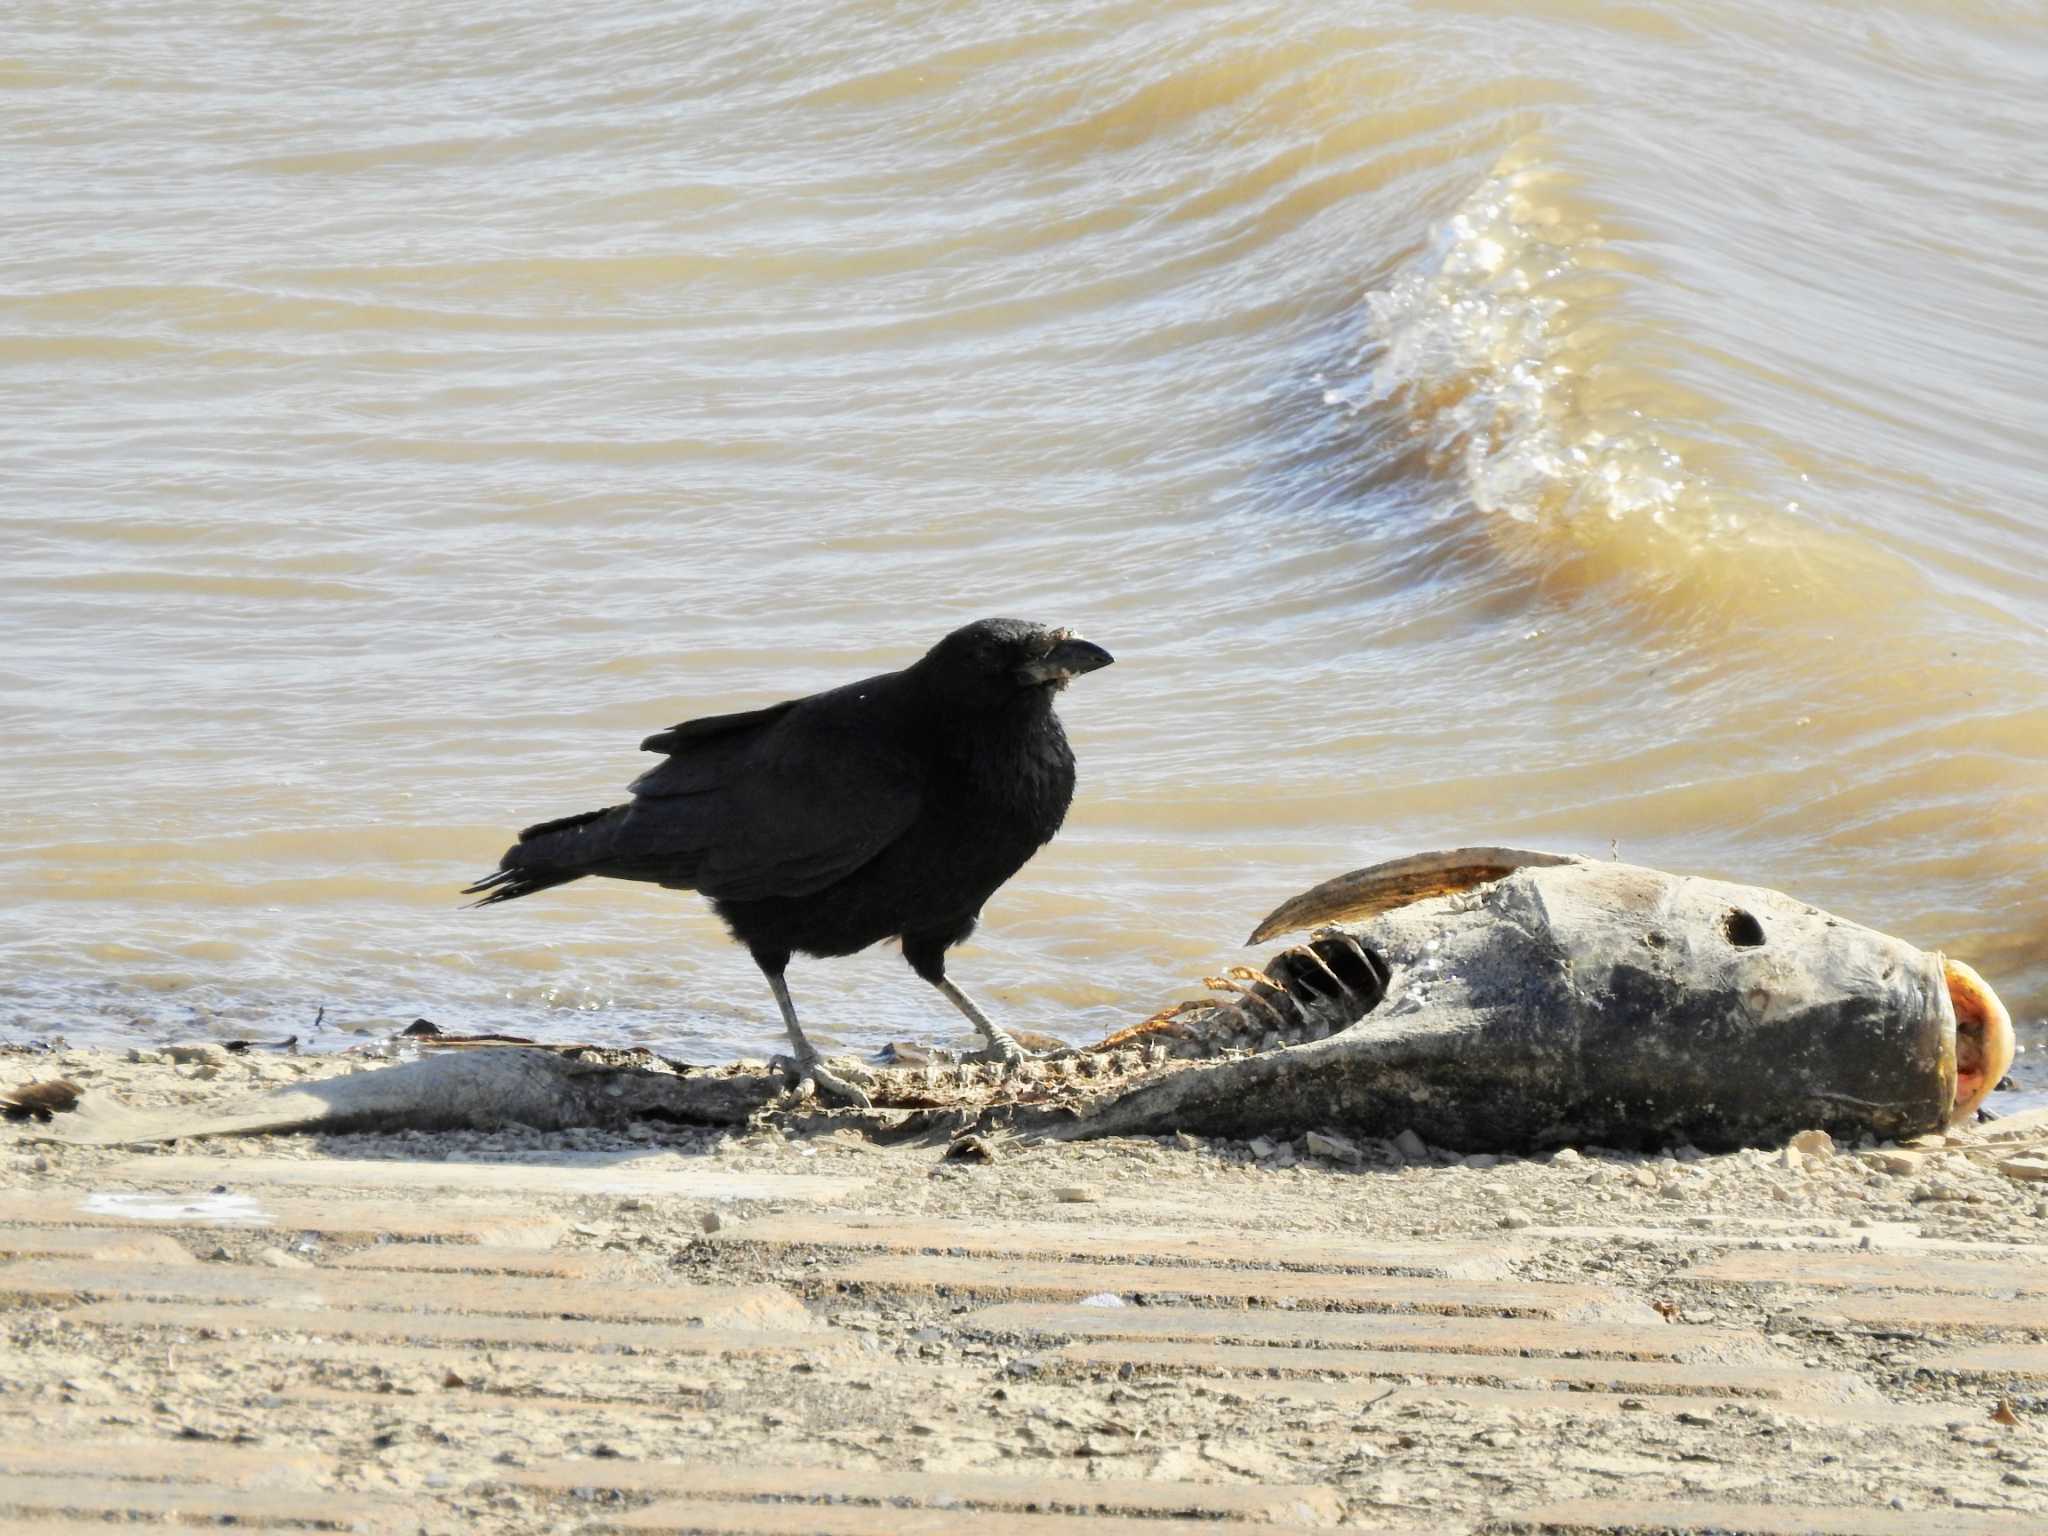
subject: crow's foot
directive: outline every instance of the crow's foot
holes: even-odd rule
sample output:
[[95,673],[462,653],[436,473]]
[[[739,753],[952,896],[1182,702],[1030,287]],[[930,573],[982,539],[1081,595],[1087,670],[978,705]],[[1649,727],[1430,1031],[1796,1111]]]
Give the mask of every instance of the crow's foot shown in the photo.
[[822,1058],[813,1052],[807,1055],[775,1057],[771,1065],[782,1072],[792,1088],[798,1088],[807,1083],[820,1101],[844,1107],[867,1109],[872,1107],[871,1100],[861,1088],[826,1065]]
[[969,1062],[997,1064],[1008,1070],[1016,1068],[1031,1057],[1015,1039],[1005,1033],[992,1038],[979,1049],[965,1054],[961,1059]]
[[983,1047],[960,1057],[964,1061],[999,1065],[1008,1075],[1027,1062],[1048,1063],[1066,1060],[1081,1054],[1077,1048],[1048,1036],[1032,1035],[1033,1044],[1028,1047],[1007,1031],[999,1030],[986,1037]]

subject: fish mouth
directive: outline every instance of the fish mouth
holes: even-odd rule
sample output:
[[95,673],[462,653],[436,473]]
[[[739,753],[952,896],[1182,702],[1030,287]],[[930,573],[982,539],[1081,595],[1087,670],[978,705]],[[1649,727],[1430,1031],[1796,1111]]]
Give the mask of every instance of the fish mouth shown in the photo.
[[1963,1122],[1979,1107],[2011,1067],[2015,1054],[2015,1037],[2009,1012],[1986,982],[1968,964],[1945,957],[1939,957],[1955,1020],[1955,1100],[1949,1123]]

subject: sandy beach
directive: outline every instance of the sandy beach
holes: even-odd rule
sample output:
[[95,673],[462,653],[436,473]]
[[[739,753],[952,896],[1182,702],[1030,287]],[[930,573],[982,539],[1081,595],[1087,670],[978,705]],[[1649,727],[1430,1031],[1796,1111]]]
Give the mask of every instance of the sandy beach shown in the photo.
[[[1587,1148],[1520,1160],[1318,1135],[1276,1145],[1175,1138],[1029,1147],[986,1162],[944,1161],[937,1146],[878,1148],[846,1132],[487,1133],[251,1138],[144,1150],[37,1144],[10,1125],[0,1167],[7,1348],[0,1371],[0,1507],[15,1530],[106,1514],[410,1531],[1035,1531],[1047,1536],[1337,1527],[1365,1531],[2034,1532],[2048,1524],[2048,1126],[2038,1112],[1909,1145],[1643,1155]],[[141,1106],[208,1102],[378,1064],[346,1058],[238,1057],[204,1046],[179,1063],[158,1050],[15,1052],[0,1057],[0,1088],[59,1075]]]

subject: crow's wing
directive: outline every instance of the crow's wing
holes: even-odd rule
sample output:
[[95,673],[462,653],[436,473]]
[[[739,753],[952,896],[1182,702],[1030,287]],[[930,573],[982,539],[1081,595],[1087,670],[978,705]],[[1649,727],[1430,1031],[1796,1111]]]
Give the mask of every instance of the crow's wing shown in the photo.
[[635,793],[665,793],[671,769],[678,784],[690,778],[690,766],[704,756],[714,756],[744,745],[805,701],[791,700],[754,710],[688,720],[643,739],[641,750],[671,754],[670,761],[636,779],[630,788]]
[[829,695],[742,714],[690,722],[648,739],[650,749],[670,752],[668,760],[634,782],[632,811],[618,841],[620,863],[661,868],[659,877],[716,898],[743,900],[805,896],[830,885],[872,860],[910,827],[923,803],[924,771],[919,760],[868,719],[825,706]]

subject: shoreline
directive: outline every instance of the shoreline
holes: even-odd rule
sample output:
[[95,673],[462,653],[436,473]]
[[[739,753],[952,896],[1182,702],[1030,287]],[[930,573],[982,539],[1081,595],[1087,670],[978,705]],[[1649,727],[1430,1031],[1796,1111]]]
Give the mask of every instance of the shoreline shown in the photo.
[[[1002,1508],[1011,1489],[1139,1485],[1170,1510],[1226,1515],[1257,1489],[1286,1491],[1259,1519],[1372,1531],[1625,1530],[1615,1500],[1652,1510],[1786,1504],[1905,1519],[2019,1535],[2048,1519],[2048,1186],[2001,1170],[2016,1149],[2048,1140],[2048,1124],[1998,1123],[1900,1148],[1469,1156],[1316,1136],[1273,1145],[1172,1137],[1033,1147],[974,1164],[851,1137],[635,1126],[628,1134],[523,1132],[236,1138],[151,1152],[30,1144],[0,1127],[0,1242],[8,1248],[6,1439],[43,1448],[113,1499],[184,1477],[216,1498],[340,1499],[433,1529],[548,1531],[645,1504],[647,1529],[742,1529],[658,1515],[678,1499],[763,1530],[840,1528],[760,1496]],[[339,1057],[207,1056],[180,1066],[103,1051],[29,1052],[0,1050],[0,1086],[61,1074],[143,1106],[215,1101],[371,1066]]]

